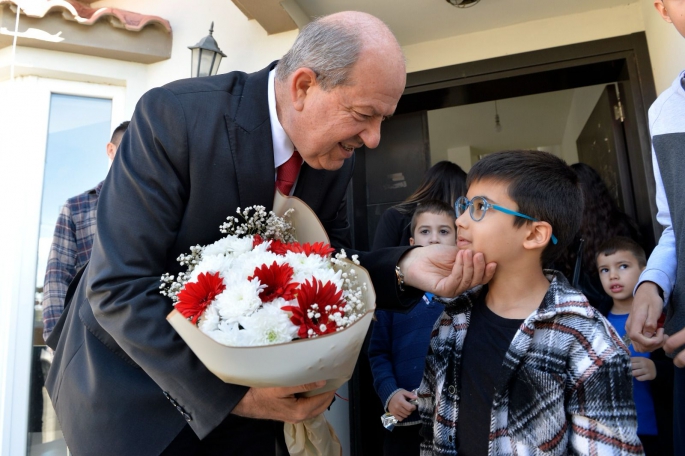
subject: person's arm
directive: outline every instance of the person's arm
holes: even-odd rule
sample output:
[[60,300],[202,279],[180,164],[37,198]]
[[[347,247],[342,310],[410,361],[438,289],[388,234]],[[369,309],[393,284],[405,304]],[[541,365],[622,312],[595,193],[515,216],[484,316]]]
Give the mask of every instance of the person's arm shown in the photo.
[[674,285],[677,266],[677,256],[675,244],[675,234],[673,230],[667,198],[654,150],[652,150],[652,159],[656,184],[657,221],[663,226],[664,230],[658,244],[650,255],[646,269],[642,273],[634,291],[633,306],[626,327],[629,336],[637,351],[653,351],[664,343],[663,330],[657,328],[657,322],[663,311],[664,303],[667,303]]
[[373,324],[372,332],[369,344],[368,353],[369,361],[373,377],[373,381],[374,387],[386,411],[388,411],[388,402],[392,395],[399,390],[395,376],[392,361],[392,328],[393,314],[382,311],[376,312],[376,320]]
[[404,218],[396,209],[391,207],[382,214],[375,233],[372,249],[372,251],[387,247],[395,247],[399,246],[402,239],[402,235],[405,227],[401,225]]
[[50,249],[43,287],[42,314],[44,326],[43,333],[44,341],[49,336],[64,310],[64,300],[70,283],[76,274],[77,250],[76,231],[68,204],[65,204],[61,209],[56,224]]
[[[604,331],[595,330],[593,335],[580,335],[570,351],[578,355],[576,359],[586,358],[587,363],[573,363],[577,371],[573,371],[566,402],[567,414],[570,418],[569,454],[587,454],[589,448],[596,448],[597,454],[627,455],[643,455],[643,450],[637,435],[637,416],[632,395],[632,379],[630,357],[626,350],[609,339]],[[601,352],[594,353],[591,359],[587,346],[594,350],[602,348]]]

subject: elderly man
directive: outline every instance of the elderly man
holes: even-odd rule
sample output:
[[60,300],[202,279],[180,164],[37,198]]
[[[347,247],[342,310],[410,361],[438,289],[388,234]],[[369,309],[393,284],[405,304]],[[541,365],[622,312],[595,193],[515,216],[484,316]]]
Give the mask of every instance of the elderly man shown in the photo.
[[[74,454],[113,455],[182,455],[200,454],[263,455],[276,454],[283,435],[282,421],[297,422],[323,412],[332,400],[333,392],[306,398],[297,394],[320,387],[320,383],[288,388],[250,388],[224,383],[210,373],[164,320],[172,304],[158,293],[159,277],[164,271],[178,272],[177,257],[192,245],[213,243],[221,236],[217,227],[237,208],[260,204],[271,208],[275,186],[304,200],[316,212],[336,247],[350,247],[344,195],[352,173],[354,148],[378,146],[381,120],[393,113],[405,86],[405,64],[397,40],[382,22],[368,14],[347,12],[326,17],[306,26],[285,58],[254,74],[236,72],[208,78],[179,81],[146,93],[139,103],[101,195],[98,212],[98,234],[91,258],[65,316],[47,385],[68,445]],[[485,265],[482,255],[458,254],[455,249],[434,246],[417,249],[393,248],[359,257],[371,274],[383,308],[402,308],[422,294],[416,288],[450,296],[492,276],[494,265]],[[395,276],[396,264],[404,275],[404,287]],[[281,179],[281,167],[289,168],[287,179]]]

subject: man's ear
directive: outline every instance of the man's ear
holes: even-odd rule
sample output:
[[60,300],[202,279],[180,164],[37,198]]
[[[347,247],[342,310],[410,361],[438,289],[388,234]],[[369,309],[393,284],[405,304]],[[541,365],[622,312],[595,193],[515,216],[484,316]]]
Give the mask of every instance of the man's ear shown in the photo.
[[117,146],[115,145],[111,142],[109,142],[106,147],[106,151],[108,158],[109,156],[110,161],[113,160],[117,150]]
[[654,5],[656,9],[662,18],[664,20],[669,23],[672,23],[672,21],[662,1],[663,0],[655,0]]
[[308,68],[299,68],[291,75],[290,82],[290,96],[294,107],[297,111],[301,111],[304,109],[305,99],[311,88],[317,84],[316,77],[316,73],[312,70]]
[[545,248],[551,240],[552,230],[552,226],[547,222],[539,221],[537,222],[531,222],[528,226],[529,230],[523,244],[524,248],[532,250],[532,249]]

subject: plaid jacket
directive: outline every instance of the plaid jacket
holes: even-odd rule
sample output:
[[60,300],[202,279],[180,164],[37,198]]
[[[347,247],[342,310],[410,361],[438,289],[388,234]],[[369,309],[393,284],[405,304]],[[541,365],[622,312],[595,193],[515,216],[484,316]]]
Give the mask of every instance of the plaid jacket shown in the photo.
[[64,301],[68,286],[78,270],[86,264],[90,257],[96,226],[96,214],[98,198],[104,182],[100,182],[96,187],[81,194],[67,200],[66,204],[62,207],[56,224],[47,264],[43,290],[42,312],[44,325],[43,335],[44,339],[48,337],[64,310]]
[[[614,330],[603,316],[589,304],[582,294],[571,287],[563,275],[553,271],[546,271],[551,284],[538,310],[525,319],[512,341],[497,379],[491,414],[489,455],[632,455],[644,454],[636,432],[637,420],[632,394],[632,380],[629,353]],[[469,323],[472,306],[483,287],[477,287],[446,303],[445,310],[434,326],[422,382],[418,394],[424,441],[421,446],[421,455],[456,455],[456,441],[459,411],[461,352]]]

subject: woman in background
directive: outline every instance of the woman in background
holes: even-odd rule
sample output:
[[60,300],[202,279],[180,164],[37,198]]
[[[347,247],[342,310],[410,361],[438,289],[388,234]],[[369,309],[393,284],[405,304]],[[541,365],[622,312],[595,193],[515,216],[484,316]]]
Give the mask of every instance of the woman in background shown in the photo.
[[416,206],[420,203],[432,200],[438,200],[443,201],[453,207],[455,202],[458,197],[466,194],[466,173],[457,165],[449,161],[440,161],[428,169],[420,186],[403,202],[386,210],[381,217],[375,235],[372,250],[376,250],[382,248],[409,245],[409,239],[412,235],[410,231],[410,223]]
[[637,225],[630,216],[621,211],[598,172],[590,166],[584,163],[576,163],[571,166],[578,176],[584,200],[583,220],[575,241],[569,247],[554,268],[562,271],[571,283],[573,279],[575,266],[578,256],[580,239],[583,240],[579,262],[580,270],[578,283],[573,285],[585,294],[589,301],[594,307],[603,312],[608,312],[612,304],[611,298],[604,293],[601,282],[596,270],[596,257],[599,247],[606,241],[618,236],[629,237],[642,246],[642,237]]

